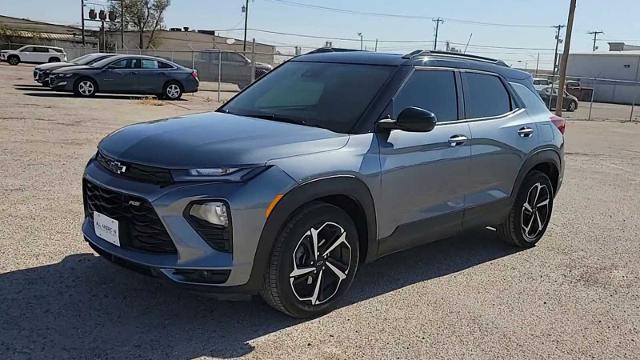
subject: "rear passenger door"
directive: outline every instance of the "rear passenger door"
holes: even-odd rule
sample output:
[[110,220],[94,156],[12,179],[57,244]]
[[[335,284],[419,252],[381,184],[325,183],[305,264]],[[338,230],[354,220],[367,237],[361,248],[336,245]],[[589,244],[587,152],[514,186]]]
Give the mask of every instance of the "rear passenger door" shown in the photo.
[[536,125],[520,105],[512,90],[502,77],[490,73],[471,71],[461,71],[464,99],[465,114],[470,126],[471,135],[470,190],[466,198],[466,207],[464,219],[464,227],[471,227],[479,225],[492,225],[497,221],[502,220],[508,210],[509,198],[520,169],[526,157],[536,146]]
[[433,112],[437,118],[437,124],[433,130],[425,133],[394,130],[389,133],[378,133],[381,167],[381,194],[383,201],[378,203],[380,247],[379,252],[383,254],[453,235],[461,229],[465,198],[468,187],[469,160],[471,153],[469,141],[471,136],[468,124],[459,121],[462,114],[458,98],[462,96],[457,86],[458,78],[455,71],[447,69],[416,69],[393,99],[393,118],[397,119],[398,114],[407,107],[414,106]]
[[154,59],[141,59],[141,67],[139,70],[139,75],[136,77],[138,90],[146,93],[157,94],[162,93],[162,88],[164,84],[169,78],[167,74],[167,69],[160,69],[159,62]]

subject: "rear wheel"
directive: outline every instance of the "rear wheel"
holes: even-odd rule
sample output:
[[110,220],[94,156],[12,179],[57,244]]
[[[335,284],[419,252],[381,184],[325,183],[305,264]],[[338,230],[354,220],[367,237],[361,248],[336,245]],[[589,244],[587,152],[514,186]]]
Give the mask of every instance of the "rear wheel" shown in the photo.
[[265,278],[265,286],[261,294],[265,301],[278,310],[288,315],[299,318],[315,317],[323,314],[334,308],[341,297],[348,289],[353,281],[358,266],[359,258],[358,236],[356,228],[350,216],[338,207],[320,202],[313,202],[296,212],[276,239]]
[[577,108],[577,103],[574,101],[570,101],[567,107],[567,111],[570,112],[574,112]]
[[178,82],[174,81],[169,81],[171,82],[166,83],[163,89],[163,92],[161,98],[165,98],[169,100],[177,100],[181,98],[183,91],[181,86]]
[[10,55],[7,60],[10,65],[14,65],[14,66],[19,64],[20,62],[20,58],[16,55]]
[[74,88],[74,93],[79,96],[87,97],[91,97],[95,95],[97,91],[97,84],[92,79],[86,78],[82,78],[75,83]]
[[533,247],[541,239],[547,228],[551,216],[553,205],[554,189],[547,175],[539,171],[533,171],[528,174],[520,188],[516,199],[511,210],[504,223],[497,227],[498,236],[502,240],[524,248]]
[[55,62],[60,62],[60,58],[56,57],[53,57],[49,58],[48,62],[50,63]]

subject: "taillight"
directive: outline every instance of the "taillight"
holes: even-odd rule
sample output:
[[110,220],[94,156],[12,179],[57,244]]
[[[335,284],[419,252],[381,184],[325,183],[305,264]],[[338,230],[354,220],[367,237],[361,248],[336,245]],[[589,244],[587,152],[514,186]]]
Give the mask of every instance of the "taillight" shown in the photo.
[[193,70],[191,75],[192,75],[193,78],[197,81],[199,81],[198,74],[197,70]]
[[564,118],[554,115],[553,114],[550,118],[551,122],[557,127],[560,132],[564,135],[566,126],[566,121]]

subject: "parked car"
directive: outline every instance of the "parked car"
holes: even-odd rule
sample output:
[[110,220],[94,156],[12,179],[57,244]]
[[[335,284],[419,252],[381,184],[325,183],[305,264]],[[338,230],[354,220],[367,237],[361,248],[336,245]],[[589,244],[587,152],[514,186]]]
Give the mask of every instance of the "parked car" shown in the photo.
[[531,76],[495,60],[455,54],[418,51],[404,56],[371,52],[320,53],[293,58],[248,87],[214,112],[130,125],[105,137],[86,167],[83,178],[85,218],[82,227],[85,240],[99,254],[116,263],[194,290],[202,290],[222,296],[232,294],[260,294],[273,307],[293,317],[319,316],[333,308],[349,288],[361,264],[395,252],[478,228],[495,227],[499,238],[519,247],[531,248],[542,238],[550,219],[554,200],[563,180],[564,120],[551,114],[534,91]]
[[63,48],[57,47],[33,45],[27,45],[15,50],[4,50],[0,51],[0,61],[6,61],[12,65],[17,65],[22,62],[27,63],[49,63],[54,62],[67,61],[67,56]]
[[551,86],[552,82],[550,80],[543,78],[534,78],[533,81],[534,88],[539,91],[547,87]]
[[199,84],[198,74],[195,70],[189,69],[163,59],[146,56],[119,55],[106,58],[89,65],[82,65],[67,67],[53,71],[50,77],[50,86],[57,91],[72,92],[78,96],[90,97],[98,93],[149,94],[172,100],[177,100],[185,93],[197,92]]
[[[538,92],[544,103],[551,108],[555,108],[558,96],[558,89],[553,87],[553,96],[550,103],[549,101],[552,91],[552,87],[548,87],[538,91]],[[570,94],[565,90],[563,93],[563,110],[571,112],[577,110],[578,106],[578,99],[574,96]]]
[[[220,75],[221,82],[236,84],[242,90],[251,83],[252,62],[242,54],[233,52],[220,52],[217,50],[206,50],[196,53],[193,63],[191,60],[178,62],[186,66],[194,65],[203,81],[207,81],[218,82],[218,71],[221,70]],[[272,65],[256,62],[255,67],[255,79],[260,78],[273,69]],[[222,57],[222,62],[219,66],[219,58]]]
[[33,75],[35,81],[45,86],[49,87],[49,77],[53,71],[66,67],[78,65],[90,65],[98,61],[114,56],[116,54],[100,53],[92,53],[74,59],[68,62],[59,62],[37,65],[34,69]]
[[584,86],[578,81],[572,80],[566,82],[566,91],[571,95],[577,98],[578,101],[590,101],[593,95],[593,87],[588,87]]

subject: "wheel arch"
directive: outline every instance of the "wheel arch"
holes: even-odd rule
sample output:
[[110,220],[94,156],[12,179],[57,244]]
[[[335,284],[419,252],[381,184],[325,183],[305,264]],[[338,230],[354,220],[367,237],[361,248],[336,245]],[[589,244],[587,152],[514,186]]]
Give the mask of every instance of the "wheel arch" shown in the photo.
[[322,201],[340,207],[352,217],[358,231],[361,254],[361,261],[366,262],[371,261],[375,258],[377,250],[377,225],[373,198],[366,184],[354,176],[335,176],[314,180],[301,184],[286,193],[272,211],[263,228],[257,247],[250,279],[254,286],[258,286],[257,281],[262,281],[264,273],[267,269],[268,263],[275,240],[293,214],[302,207],[313,201]]
[[532,171],[536,170],[545,173],[549,178],[553,186],[554,196],[557,192],[560,182],[560,176],[562,164],[560,154],[554,149],[542,149],[532,155],[526,159],[519,173],[511,193],[511,199],[514,200],[517,195],[521,185],[528,174]]

